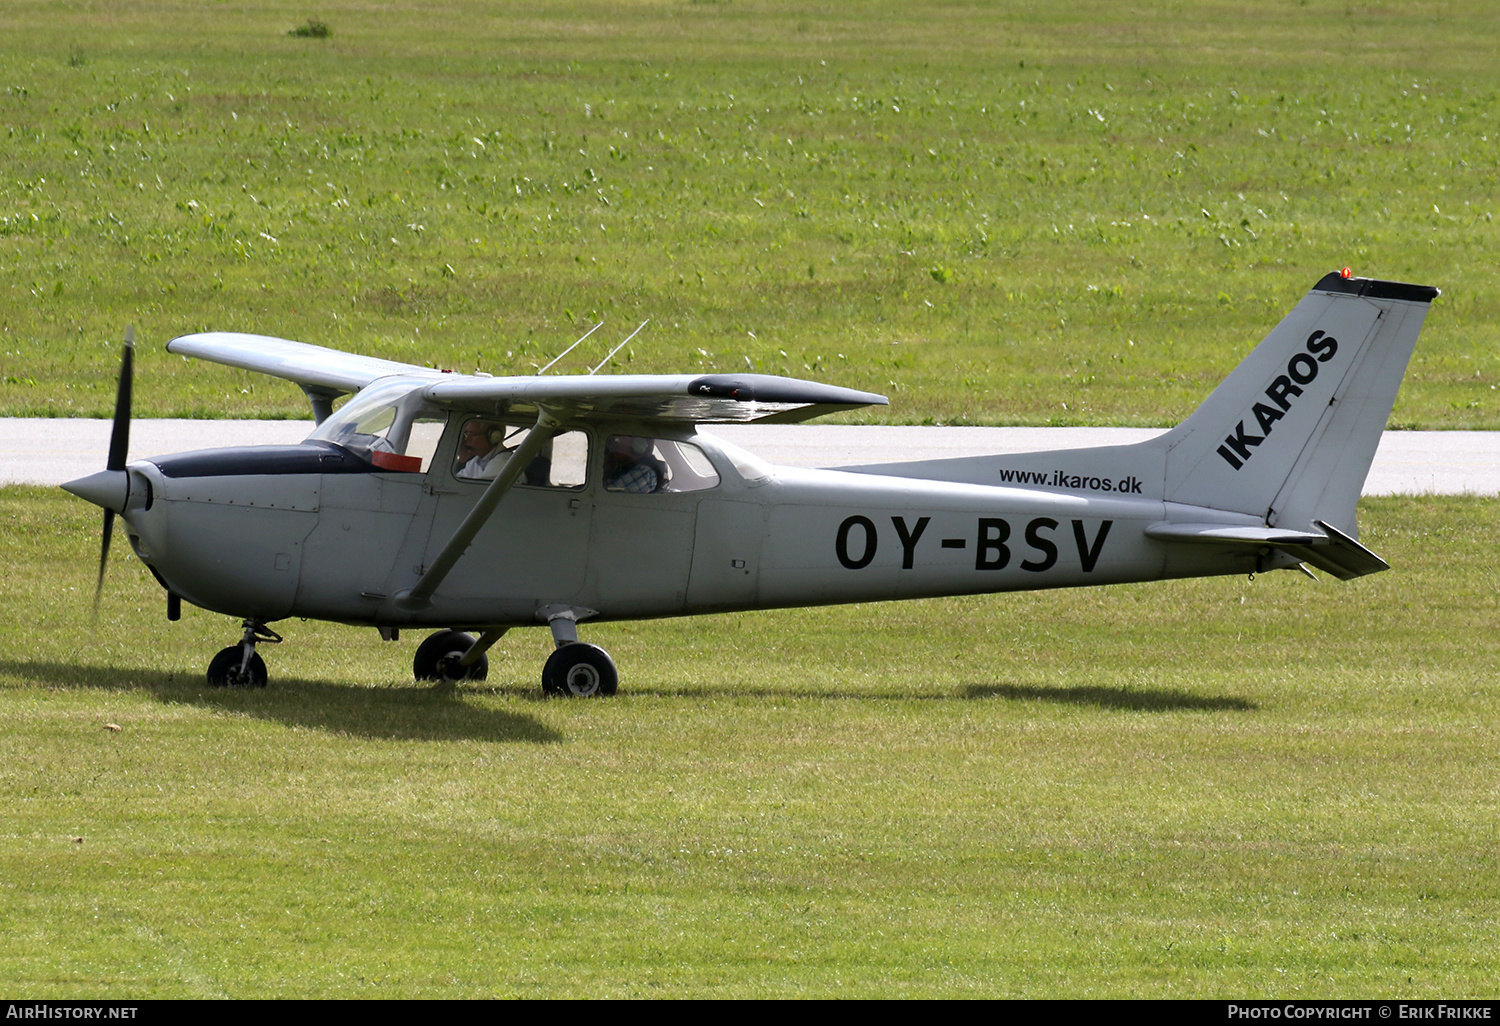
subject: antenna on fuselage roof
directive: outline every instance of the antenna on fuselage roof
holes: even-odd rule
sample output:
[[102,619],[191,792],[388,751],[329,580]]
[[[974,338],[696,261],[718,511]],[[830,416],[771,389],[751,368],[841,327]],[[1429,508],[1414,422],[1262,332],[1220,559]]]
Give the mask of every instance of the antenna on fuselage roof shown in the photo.
[[639,333],[649,322],[649,318],[642,322],[635,330],[613,349],[609,353],[601,362],[590,370],[588,374],[592,375],[609,362],[612,357]]
[[544,373],[558,362],[602,326],[605,321],[601,321],[568,347],[561,353],[537,372],[538,376]]

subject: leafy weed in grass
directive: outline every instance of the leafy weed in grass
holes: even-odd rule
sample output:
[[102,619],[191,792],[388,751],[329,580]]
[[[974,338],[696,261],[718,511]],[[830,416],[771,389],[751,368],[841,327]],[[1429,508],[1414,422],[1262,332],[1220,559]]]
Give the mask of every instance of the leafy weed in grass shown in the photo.
[[287,31],[289,36],[305,38],[330,38],[333,34],[331,29],[325,22],[310,19],[304,24]]

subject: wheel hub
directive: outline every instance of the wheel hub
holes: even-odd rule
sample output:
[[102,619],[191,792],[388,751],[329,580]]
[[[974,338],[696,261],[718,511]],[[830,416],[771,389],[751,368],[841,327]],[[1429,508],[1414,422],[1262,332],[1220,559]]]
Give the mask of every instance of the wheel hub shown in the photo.
[[600,685],[600,675],[597,669],[587,664],[573,666],[569,671],[566,678],[567,687],[573,695],[585,697],[593,695],[598,689]]

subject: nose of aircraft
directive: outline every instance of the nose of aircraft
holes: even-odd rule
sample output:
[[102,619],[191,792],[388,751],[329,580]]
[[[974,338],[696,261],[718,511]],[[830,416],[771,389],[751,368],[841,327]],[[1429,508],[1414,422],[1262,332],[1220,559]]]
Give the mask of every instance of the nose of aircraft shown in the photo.
[[124,470],[106,469],[62,484],[65,490],[107,510],[117,513],[123,513],[129,498],[130,482],[128,472]]

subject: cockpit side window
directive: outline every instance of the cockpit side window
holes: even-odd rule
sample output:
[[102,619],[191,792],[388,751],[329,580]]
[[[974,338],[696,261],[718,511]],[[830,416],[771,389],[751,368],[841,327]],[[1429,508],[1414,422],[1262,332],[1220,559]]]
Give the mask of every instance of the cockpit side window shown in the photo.
[[[454,459],[453,476],[461,481],[487,482],[495,479],[529,435],[531,428],[483,418],[472,418],[463,423]],[[585,484],[589,450],[587,433],[569,430],[547,440],[516,483],[538,487],[577,489]]]

